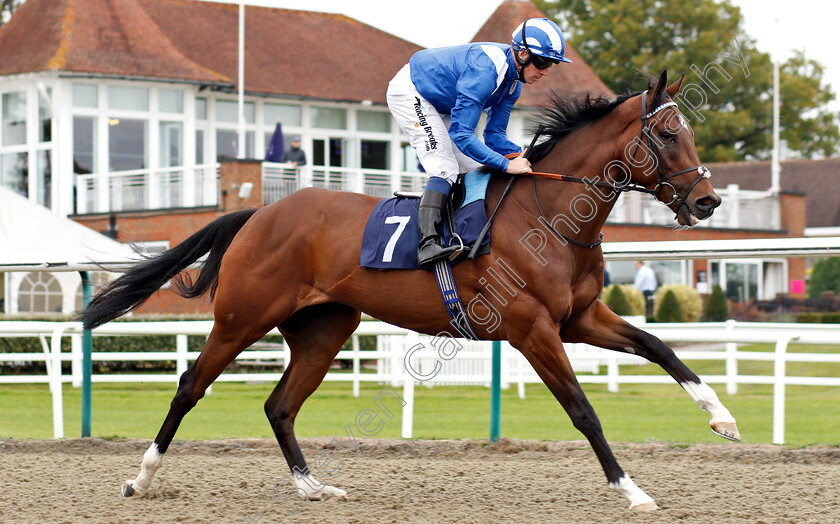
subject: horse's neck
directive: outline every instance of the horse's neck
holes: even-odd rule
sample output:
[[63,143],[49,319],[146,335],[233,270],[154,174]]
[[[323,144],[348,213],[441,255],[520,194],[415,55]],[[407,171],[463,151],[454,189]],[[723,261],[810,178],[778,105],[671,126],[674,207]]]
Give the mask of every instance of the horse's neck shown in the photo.
[[[547,221],[555,225],[560,232],[583,242],[593,242],[598,240],[600,232],[616,201],[616,195],[607,188],[566,181],[559,181],[537,177],[536,183],[540,206]],[[534,171],[560,174],[585,179],[589,181],[610,181],[606,169],[617,156],[617,150],[614,146],[613,131],[606,123],[595,122],[558,142],[549,154],[533,166]],[[530,197],[534,201],[533,187],[529,187]]]

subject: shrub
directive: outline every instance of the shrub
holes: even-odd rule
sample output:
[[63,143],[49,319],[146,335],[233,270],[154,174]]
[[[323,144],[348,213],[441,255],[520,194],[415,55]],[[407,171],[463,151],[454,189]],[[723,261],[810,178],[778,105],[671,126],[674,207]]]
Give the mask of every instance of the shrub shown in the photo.
[[657,322],[681,322],[683,317],[681,307],[676,295],[672,289],[668,289],[664,293],[661,299],[656,301],[658,306],[655,317]]
[[629,316],[632,312],[631,307],[621,287],[617,285],[612,285],[607,295],[606,304],[615,314],[622,316]]
[[813,266],[808,289],[808,294],[810,298],[819,298],[824,291],[832,291],[840,293],[840,257],[829,257],[817,261]]
[[689,322],[695,322],[700,320],[702,313],[703,304],[698,292],[693,288],[685,285],[677,284],[668,284],[660,287],[656,292],[655,309],[655,316],[658,322],[660,307],[665,295],[668,291],[672,291],[680,306],[681,314],[681,319],[676,321]]
[[710,322],[721,322],[727,320],[729,317],[729,306],[725,294],[719,285],[715,285],[706,305],[703,317],[704,320]]
[[631,284],[613,284],[603,289],[602,296],[602,300],[604,303],[612,308],[608,298],[614,287],[615,288],[619,288],[623,292],[624,296],[630,307],[630,311],[629,315],[638,316],[645,314],[645,299],[643,294]]

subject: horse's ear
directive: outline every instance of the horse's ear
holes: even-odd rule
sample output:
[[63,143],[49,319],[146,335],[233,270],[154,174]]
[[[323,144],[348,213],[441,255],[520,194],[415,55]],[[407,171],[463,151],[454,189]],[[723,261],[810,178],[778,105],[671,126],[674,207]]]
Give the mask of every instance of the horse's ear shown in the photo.
[[656,84],[653,96],[651,99],[652,102],[658,101],[665,90],[667,83],[667,69],[662,71],[662,72]]
[[685,76],[684,72],[679,79],[668,87],[666,91],[669,97],[673,99],[675,95],[679,92],[680,88]]

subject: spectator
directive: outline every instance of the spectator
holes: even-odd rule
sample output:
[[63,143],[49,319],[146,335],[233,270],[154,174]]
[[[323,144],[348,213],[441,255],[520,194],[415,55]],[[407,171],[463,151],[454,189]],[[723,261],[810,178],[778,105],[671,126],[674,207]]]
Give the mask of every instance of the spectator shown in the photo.
[[635,275],[634,286],[642,292],[646,301],[646,315],[653,315],[653,304],[654,306],[653,296],[658,284],[654,271],[648,266],[641,261],[636,261],[635,266],[637,270]]
[[604,267],[603,287],[605,288],[609,286],[611,281],[610,280],[610,276],[609,271],[605,268]]
[[291,163],[300,166],[306,165],[306,156],[304,151],[300,147],[301,143],[299,137],[293,137],[291,144],[291,148],[284,153],[281,159],[281,162],[286,163]]

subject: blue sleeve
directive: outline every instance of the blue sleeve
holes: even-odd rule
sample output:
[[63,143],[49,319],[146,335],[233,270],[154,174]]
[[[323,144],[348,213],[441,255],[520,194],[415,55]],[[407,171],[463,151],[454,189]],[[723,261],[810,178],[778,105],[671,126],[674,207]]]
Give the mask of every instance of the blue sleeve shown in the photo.
[[457,82],[457,89],[458,93],[455,105],[451,112],[451,123],[449,134],[457,148],[466,155],[480,163],[505,172],[509,162],[506,158],[483,143],[475,136],[475,131],[479,121],[485,102],[493,92],[496,86],[496,75],[492,72],[484,71],[468,66]]
[[487,110],[488,118],[484,133],[484,141],[487,146],[494,151],[502,155],[506,155],[510,153],[521,153],[521,147],[508,139],[506,131],[509,121],[512,108],[519,97],[522,89],[521,83],[517,82],[517,86],[513,94],[507,95],[500,100],[497,104]]

